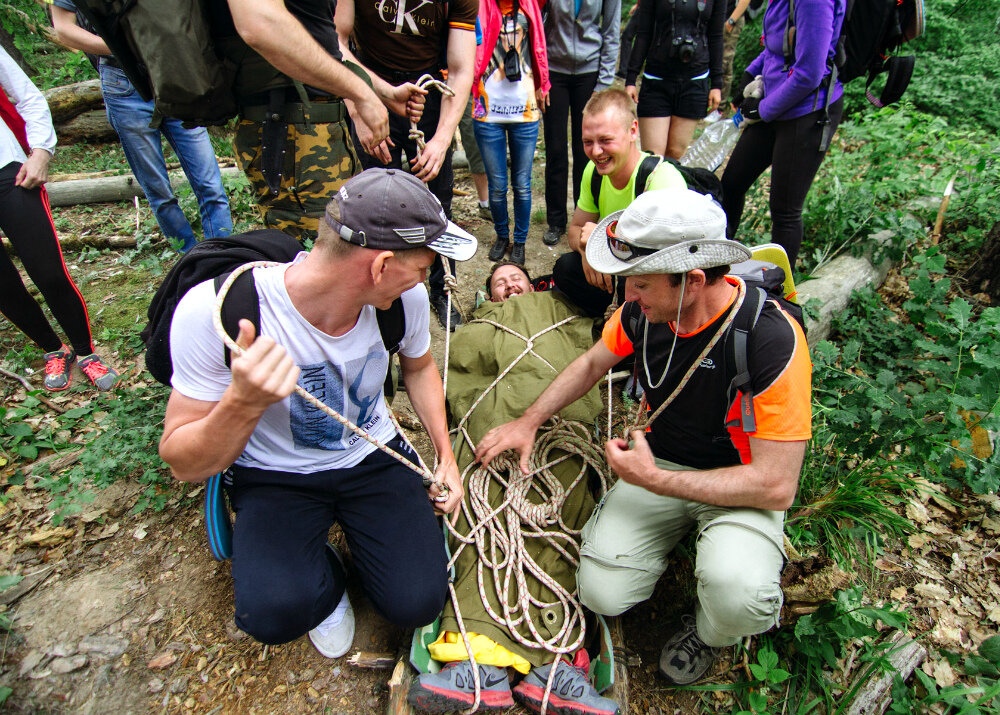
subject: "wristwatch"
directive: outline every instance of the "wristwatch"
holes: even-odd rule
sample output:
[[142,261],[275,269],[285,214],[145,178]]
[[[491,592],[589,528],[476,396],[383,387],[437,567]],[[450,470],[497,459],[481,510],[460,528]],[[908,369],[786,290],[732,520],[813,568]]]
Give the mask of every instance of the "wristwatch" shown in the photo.
[[735,20],[731,17],[726,20],[727,24],[731,27],[735,26]]

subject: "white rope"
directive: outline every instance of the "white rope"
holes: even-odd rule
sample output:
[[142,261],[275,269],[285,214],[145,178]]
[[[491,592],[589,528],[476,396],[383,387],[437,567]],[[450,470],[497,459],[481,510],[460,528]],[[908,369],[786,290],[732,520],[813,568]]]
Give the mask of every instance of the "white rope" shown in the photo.
[[[446,83],[439,80],[428,74],[424,74],[414,83],[419,87],[423,89],[430,87],[436,88],[444,95],[454,97],[455,93]],[[408,138],[415,141],[417,146],[417,153],[418,159],[426,144],[424,133],[417,127],[417,123],[411,119]]]

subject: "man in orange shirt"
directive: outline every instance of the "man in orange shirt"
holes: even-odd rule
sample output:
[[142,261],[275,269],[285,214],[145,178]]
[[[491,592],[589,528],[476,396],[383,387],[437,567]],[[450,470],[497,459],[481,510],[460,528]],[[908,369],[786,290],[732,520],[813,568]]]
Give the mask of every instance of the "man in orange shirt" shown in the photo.
[[699,586],[695,614],[683,616],[683,627],[663,646],[659,671],[678,685],[698,680],[714,662],[716,650],[777,625],[782,599],[779,579],[783,561],[783,513],[793,502],[810,428],[811,368],[803,329],[775,301],[764,301],[746,345],[751,385],[744,396],[736,390],[731,346],[735,317],[748,306],[756,307],[756,293],[728,274],[730,265],[751,258],[748,249],[725,238],[725,213],[708,197],[682,188],[642,193],[626,210],[610,214],[595,228],[587,245],[587,261],[602,273],[626,276],[626,302],[606,324],[600,341],[563,371],[519,419],[488,432],[476,449],[477,458],[486,464],[505,449],[518,450],[525,471],[538,428],[554,413],[586,392],[620,359],[635,352],[639,380],[649,404],[648,426],[606,444],[606,460],[620,478],[583,529],[578,585],[580,602],[600,614],[615,615],[648,598],[667,565],[667,555],[688,531],[698,529],[695,573]]

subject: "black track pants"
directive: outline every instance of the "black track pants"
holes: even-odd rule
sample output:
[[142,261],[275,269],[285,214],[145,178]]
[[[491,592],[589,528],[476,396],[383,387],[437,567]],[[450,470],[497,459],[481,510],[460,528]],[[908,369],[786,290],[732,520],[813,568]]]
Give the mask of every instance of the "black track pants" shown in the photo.
[[[38,288],[59,324],[63,328],[72,347],[78,355],[88,355],[94,351],[86,306],[81,294],[68,273],[50,214],[47,195],[42,188],[28,190],[14,185],[21,163],[13,162],[0,169],[0,228],[13,245],[29,277]],[[58,350],[62,342],[46,318],[41,308],[28,292],[17,269],[6,251],[0,251],[0,312],[42,349],[46,352]]]
[[[733,151],[722,178],[723,204],[728,220],[727,237],[739,240],[745,237],[736,235],[743,211],[746,193],[768,166],[772,167],[769,202],[772,221],[772,241],[784,246],[793,269],[802,243],[803,232],[802,209],[813,180],[825,157],[825,152],[819,151],[823,127],[820,123],[821,110],[794,119],[755,123],[746,128]],[[831,132],[835,130],[842,116],[844,102],[840,99],[830,106]],[[745,244],[758,242],[742,240]]]

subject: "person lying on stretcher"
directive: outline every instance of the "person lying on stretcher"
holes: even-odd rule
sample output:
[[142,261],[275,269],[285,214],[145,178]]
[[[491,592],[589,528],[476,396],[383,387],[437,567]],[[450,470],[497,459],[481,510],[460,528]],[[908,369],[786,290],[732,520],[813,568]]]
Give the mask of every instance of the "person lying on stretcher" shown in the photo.
[[[453,435],[457,431],[455,453],[467,492],[450,543],[454,564],[454,596],[444,609],[436,639],[426,646],[431,658],[447,664],[438,673],[423,673],[410,689],[409,703],[424,712],[448,712],[470,708],[476,701],[476,682],[462,632],[463,626],[477,666],[480,710],[503,709],[517,700],[532,712],[539,712],[550,680],[547,711],[568,714],[612,714],[619,711],[614,701],[600,696],[588,677],[589,657],[583,643],[592,641],[576,594],[575,574],[579,558],[580,530],[595,507],[594,485],[600,497],[606,486],[607,469],[590,433],[602,408],[596,387],[559,413],[555,426],[540,438],[532,457],[532,475],[523,475],[515,459],[495,460],[487,470],[474,463],[474,446],[489,430],[521,414],[558,373],[593,343],[593,320],[581,317],[574,306],[559,293],[536,292],[525,269],[513,263],[496,264],[485,285],[489,300],[476,309],[472,320],[455,333],[451,343],[446,395]],[[526,675],[512,690],[507,667]]]

